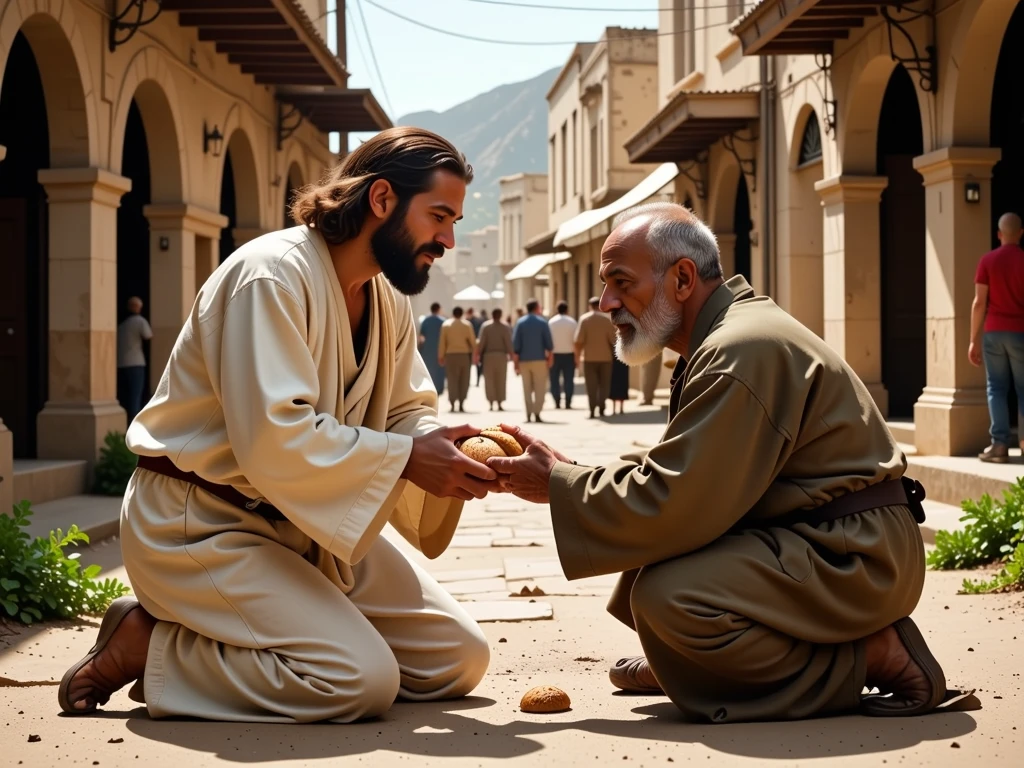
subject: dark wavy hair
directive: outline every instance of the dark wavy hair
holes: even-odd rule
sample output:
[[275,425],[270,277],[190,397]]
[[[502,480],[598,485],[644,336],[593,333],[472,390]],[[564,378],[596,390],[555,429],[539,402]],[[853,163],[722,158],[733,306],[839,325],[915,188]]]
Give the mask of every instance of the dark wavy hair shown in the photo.
[[340,244],[359,235],[369,209],[368,194],[370,186],[379,178],[388,181],[400,199],[400,208],[406,208],[411,197],[431,189],[434,172],[444,169],[471,184],[474,170],[460,151],[446,139],[428,130],[412,127],[396,127],[382,131],[359,146],[317,184],[309,185],[299,191],[291,207],[292,219],[319,230],[330,244]]

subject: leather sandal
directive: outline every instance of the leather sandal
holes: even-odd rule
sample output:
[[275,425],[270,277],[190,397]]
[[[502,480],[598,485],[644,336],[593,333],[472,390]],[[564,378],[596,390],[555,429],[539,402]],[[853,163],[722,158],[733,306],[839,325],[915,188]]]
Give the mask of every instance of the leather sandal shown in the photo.
[[620,658],[609,672],[610,681],[618,688],[629,693],[660,695],[664,695],[663,689],[654,676],[647,659],[643,656]]
[[911,659],[922,671],[930,686],[930,692],[927,698],[919,700],[910,698],[898,692],[887,694],[869,694],[861,698],[861,709],[864,715],[883,717],[901,717],[918,716],[931,712],[948,699],[945,677],[942,668],[929,649],[920,631],[911,618],[902,618],[892,625]]
[[121,597],[111,603],[102,620],[95,644],[83,658],[67,670],[61,681],[58,691],[58,700],[63,712],[73,715],[91,714],[96,711],[97,705],[108,703],[110,696],[107,694],[94,696],[96,704],[86,709],[77,709],[69,698],[69,690],[70,684],[75,675],[104,649],[124,618],[134,609],[140,607],[139,601],[132,597]]

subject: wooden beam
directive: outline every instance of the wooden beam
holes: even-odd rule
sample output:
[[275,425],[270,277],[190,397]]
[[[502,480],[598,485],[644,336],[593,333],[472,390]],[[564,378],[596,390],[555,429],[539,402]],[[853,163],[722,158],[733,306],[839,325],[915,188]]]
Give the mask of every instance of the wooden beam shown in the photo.
[[323,68],[315,61],[311,63],[297,63],[285,64],[279,63],[245,64],[241,65],[242,72],[248,74],[273,74],[275,73],[299,75],[308,73],[311,74],[323,73]]
[[275,74],[263,74],[253,75],[256,83],[268,85],[307,85],[330,86],[335,84],[332,79],[327,73],[320,75],[297,75]]
[[291,28],[281,29],[274,28],[258,29],[200,28],[198,35],[199,40],[212,42],[229,41],[273,43],[279,42],[294,43],[299,39]]
[[307,49],[299,53],[279,52],[276,47],[264,47],[263,53],[240,53],[228,54],[228,62],[236,65],[274,63],[284,65],[298,63],[316,63],[314,58]]
[[258,10],[274,9],[274,4],[269,0],[163,0],[162,9],[168,11],[192,11],[203,12],[207,11],[220,12],[228,11],[247,12]]
[[265,43],[243,42],[222,42],[216,44],[217,52],[223,54],[239,54],[246,55],[250,54],[265,55],[272,51],[274,55],[312,55],[307,46],[300,42],[278,43],[269,48]]
[[789,24],[788,29],[846,29],[859,28],[864,26],[865,22],[864,18],[851,18],[811,19],[799,19],[795,20]]
[[249,13],[244,13],[183,12],[179,14],[179,22],[182,26],[199,27],[274,27],[289,28],[287,22],[275,11],[254,11]]
[[829,17],[843,17],[855,15],[863,17],[873,17],[879,15],[878,9],[874,7],[834,8],[824,8],[817,6],[807,10],[804,15],[805,18],[816,17],[826,18]]
[[781,41],[796,41],[800,40],[817,41],[845,39],[849,38],[849,30],[791,30],[787,29],[779,34],[775,39]]
[[828,41],[806,41],[802,42],[792,41],[780,41],[776,40],[766,45],[762,52],[766,54],[774,54],[778,55],[785,54],[800,55],[823,54],[832,54],[834,49],[832,43]]

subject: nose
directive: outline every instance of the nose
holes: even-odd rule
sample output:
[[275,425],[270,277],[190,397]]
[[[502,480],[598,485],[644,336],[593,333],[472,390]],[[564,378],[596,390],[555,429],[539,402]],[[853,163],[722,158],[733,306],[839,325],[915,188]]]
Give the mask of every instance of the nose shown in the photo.
[[437,233],[434,240],[447,249],[453,249],[455,245],[454,227],[448,227]]
[[605,285],[602,291],[600,298],[599,308],[602,312],[607,313],[619,308],[621,304],[617,297],[613,294],[608,285]]

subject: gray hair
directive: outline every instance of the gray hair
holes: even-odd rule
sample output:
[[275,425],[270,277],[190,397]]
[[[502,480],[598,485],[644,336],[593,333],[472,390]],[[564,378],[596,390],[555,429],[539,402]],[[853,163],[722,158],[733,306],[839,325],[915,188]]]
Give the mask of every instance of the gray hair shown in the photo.
[[[711,229],[692,213],[679,204],[664,202],[651,202],[632,207],[617,215],[612,222],[613,229],[637,216],[650,215],[652,220],[646,234],[646,240],[654,256],[652,267],[656,273],[663,274],[682,258],[689,258],[696,265],[698,276],[705,281],[722,278],[723,272],[717,241]],[[687,216],[679,216],[680,212],[685,212]]]

